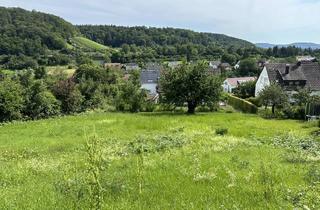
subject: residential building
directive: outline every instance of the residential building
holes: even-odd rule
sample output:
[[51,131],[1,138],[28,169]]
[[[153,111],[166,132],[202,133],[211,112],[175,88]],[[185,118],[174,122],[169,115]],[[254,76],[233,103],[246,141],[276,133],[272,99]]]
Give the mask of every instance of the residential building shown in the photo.
[[222,86],[224,91],[224,92],[231,93],[232,93],[232,90],[240,85],[240,84],[251,81],[255,81],[256,79],[256,77],[239,77],[237,78],[228,78],[224,81]]
[[148,91],[150,95],[156,95],[157,93],[157,89],[160,77],[160,71],[152,70],[142,70],[140,76],[141,87],[144,89],[148,90]]
[[136,63],[128,63],[124,65],[126,72],[128,72],[136,70],[140,70],[140,66]]
[[261,91],[266,87],[273,83],[279,84],[289,95],[294,93],[298,90],[304,88],[310,91],[312,95],[320,95],[320,66],[318,62],[308,61],[301,61],[294,64],[266,64],[263,69],[263,70],[258,79],[256,86],[255,95],[258,96]]
[[157,94],[157,90],[160,77],[160,73],[162,69],[162,67],[160,64],[156,63],[147,63],[144,69],[142,69],[140,76],[140,80],[142,88],[148,90],[150,95],[155,95]]

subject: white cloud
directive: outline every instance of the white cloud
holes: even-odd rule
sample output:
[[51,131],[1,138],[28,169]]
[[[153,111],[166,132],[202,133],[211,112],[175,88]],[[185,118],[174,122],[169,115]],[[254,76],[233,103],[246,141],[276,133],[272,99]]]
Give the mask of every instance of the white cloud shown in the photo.
[[167,26],[173,27],[188,28],[200,31],[223,33],[253,41],[263,41],[277,43],[287,43],[297,41],[307,41],[320,42],[318,35],[320,31],[318,20],[320,20],[320,0],[212,0],[124,0],[70,0],[66,1],[58,0],[53,1],[47,0],[38,1],[34,0],[25,1],[21,0],[1,0],[0,5],[7,6],[19,6],[28,9],[34,9],[59,15],[76,24],[105,24],[128,25]]

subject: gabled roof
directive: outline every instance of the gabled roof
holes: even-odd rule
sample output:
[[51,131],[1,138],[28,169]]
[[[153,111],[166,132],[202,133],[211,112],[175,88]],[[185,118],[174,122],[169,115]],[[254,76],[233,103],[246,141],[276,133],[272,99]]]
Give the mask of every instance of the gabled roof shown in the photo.
[[221,62],[220,67],[225,68],[230,68],[232,66],[228,63],[222,63]]
[[147,63],[145,66],[144,70],[151,71],[161,71],[162,67],[161,64],[157,63]]
[[235,87],[242,83],[251,81],[255,81],[256,79],[256,77],[240,77],[236,78],[227,78],[226,81],[231,85]]
[[142,70],[140,76],[140,80],[141,84],[147,84],[158,83],[160,76],[160,71],[148,70]]
[[219,67],[221,63],[221,61],[210,61],[209,64],[210,67],[217,66],[215,67]]
[[[303,83],[300,83],[299,82],[299,87],[308,89],[312,91],[319,91],[320,89],[320,66],[318,62],[302,61],[304,62],[299,62],[296,64],[267,64],[265,65],[268,75],[270,82],[277,83],[278,83],[283,86],[286,87],[288,82],[303,81]],[[301,84],[304,85],[301,87]]]

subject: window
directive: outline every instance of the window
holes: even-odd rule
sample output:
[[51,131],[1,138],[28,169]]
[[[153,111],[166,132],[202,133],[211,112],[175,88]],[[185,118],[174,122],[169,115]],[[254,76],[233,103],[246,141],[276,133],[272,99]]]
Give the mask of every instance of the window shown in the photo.
[[296,80],[295,85],[300,85],[300,83],[301,82],[297,81]]

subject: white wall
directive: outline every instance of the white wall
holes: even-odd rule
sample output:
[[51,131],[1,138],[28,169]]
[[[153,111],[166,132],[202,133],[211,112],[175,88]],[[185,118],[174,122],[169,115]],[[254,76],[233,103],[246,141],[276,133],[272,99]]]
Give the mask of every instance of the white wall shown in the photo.
[[226,79],[223,83],[222,87],[223,87],[224,92],[231,93],[233,88],[235,87],[233,87],[229,84],[227,80]]
[[311,96],[320,96],[320,91],[313,91],[311,94]]
[[258,79],[256,85],[255,94],[256,98],[262,90],[266,87],[270,85],[270,81],[268,75],[266,67],[264,67],[263,72],[262,70],[261,74]]
[[157,92],[156,91],[157,83],[145,83],[147,84],[142,84],[142,87],[140,87],[147,90],[151,93],[149,94],[156,94]]

